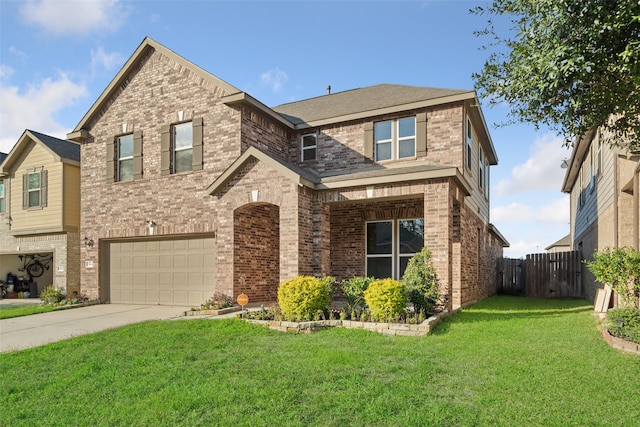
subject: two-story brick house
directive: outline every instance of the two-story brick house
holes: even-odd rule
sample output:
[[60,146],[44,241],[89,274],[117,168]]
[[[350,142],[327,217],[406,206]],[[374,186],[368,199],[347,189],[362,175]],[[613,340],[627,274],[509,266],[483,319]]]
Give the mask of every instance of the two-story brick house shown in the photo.
[[106,301],[195,305],[219,291],[233,296],[247,292],[252,302],[275,300],[278,283],[297,275],[332,275],[339,279],[366,275],[400,278],[409,258],[425,245],[430,249],[449,304],[458,307],[494,293],[497,261],[507,242],[489,222],[489,167],[498,161],[474,91],[381,85],[332,94],[271,108],[205,71],[147,37],[68,137],[82,143],[82,232],[96,243],[82,248],[82,291]]
[[[583,259],[592,260],[593,252],[606,248],[613,248],[627,246],[638,249],[640,244],[640,207],[639,198],[640,152],[629,152],[619,140],[619,146],[610,146],[611,140],[603,135],[601,129],[594,129],[577,139],[574,145],[561,191],[570,194],[570,238],[572,249],[581,251]],[[592,273],[583,265],[582,276],[585,297],[593,301],[598,289],[603,285],[597,283]]]
[[4,280],[8,273],[28,278],[29,269],[23,271],[29,255],[39,254],[44,266],[33,279],[37,284],[37,291],[51,284],[71,297],[80,292],[80,159],[80,145],[74,142],[63,140],[30,130],[26,130],[0,164],[0,279]]

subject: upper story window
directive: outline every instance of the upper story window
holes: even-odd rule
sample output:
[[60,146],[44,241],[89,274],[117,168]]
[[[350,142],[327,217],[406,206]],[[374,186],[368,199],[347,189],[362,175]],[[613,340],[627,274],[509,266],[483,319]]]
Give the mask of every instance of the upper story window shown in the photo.
[[381,161],[395,159],[410,158],[416,156],[416,120],[414,116],[408,118],[374,123],[375,161]]
[[179,123],[171,125],[163,125],[161,129],[161,174],[166,175],[189,171],[202,170],[203,166],[203,118],[200,117],[188,122]]
[[489,182],[490,174],[490,169],[488,161],[485,158],[485,166],[484,164],[485,172],[485,186],[484,190],[485,196],[488,200],[489,196],[489,188],[490,180]]
[[192,170],[193,154],[193,127],[191,122],[177,124],[172,126],[172,173],[178,173]]
[[301,141],[301,161],[316,160],[317,142],[317,135],[314,133],[310,134],[306,134],[302,136]]
[[5,185],[4,180],[0,179],[0,213],[6,212],[5,211]]
[[478,154],[478,184],[480,188],[483,188],[484,182],[484,162],[483,151],[481,147],[479,147]]
[[23,209],[45,207],[47,203],[47,170],[37,169],[29,172],[23,175]]
[[128,181],[133,179],[134,171],[134,138],[132,133],[128,135],[124,135],[117,138],[117,181]]
[[472,129],[471,122],[469,118],[467,118],[466,125],[466,129],[467,157],[467,168],[470,169],[472,168]]

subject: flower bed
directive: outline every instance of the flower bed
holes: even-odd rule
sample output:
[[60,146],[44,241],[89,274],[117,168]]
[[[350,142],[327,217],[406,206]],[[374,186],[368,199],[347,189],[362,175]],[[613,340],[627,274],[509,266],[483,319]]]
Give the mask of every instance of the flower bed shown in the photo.
[[368,322],[348,320],[324,320],[301,322],[297,322],[270,320],[264,320],[246,319],[248,322],[267,326],[271,329],[283,332],[300,333],[306,334],[331,327],[339,327],[359,329],[363,329],[384,334],[392,335],[415,336],[421,336],[430,333],[444,319],[452,314],[455,314],[458,310],[452,312],[444,311],[430,317],[420,324],[391,323],[383,322]]
[[631,353],[640,354],[640,344],[635,343],[615,336],[611,334],[607,328],[603,328],[601,333],[605,341],[612,347],[616,349]]

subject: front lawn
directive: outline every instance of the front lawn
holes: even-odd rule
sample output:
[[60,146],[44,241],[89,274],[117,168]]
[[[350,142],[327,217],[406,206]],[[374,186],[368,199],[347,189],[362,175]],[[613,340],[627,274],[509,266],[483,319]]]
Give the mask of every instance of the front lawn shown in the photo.
[[56,307],[49,305],[42,305],[38,304],[38,305],[6,306],[0,305],[0,319],[4,319],[18,317],[47,312],[53,311]]
[[590,303],[583,301],[536,300],[511,297],[494,297],[473,306],[446,320],[432,335],[421,337],[393,337],[359,330],[331,329],[307,335],[283,334],[236,319],[218,320],[154,321],[111,330],[38,348],[0,355],[0,419],[4,425],[164,426],[171,425],[250,425],[295,426],[502,425],[506,426],[635,425],[640,417],[637,388],[640,383],[640,356],[620,353],[606,345],[596,329]]

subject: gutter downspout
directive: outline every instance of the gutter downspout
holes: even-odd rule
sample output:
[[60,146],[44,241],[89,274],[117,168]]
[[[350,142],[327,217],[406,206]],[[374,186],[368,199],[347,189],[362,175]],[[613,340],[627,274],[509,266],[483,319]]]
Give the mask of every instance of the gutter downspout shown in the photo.
[[614,230],[613,241],[613,247],[617,249],[619,244],[618,233],[618,214],[619,216],[618,207],[619,203],[618,202],[618,187],[619,189],[618,180],[618,166],[619,156],[614,154],[614,166],[613,170],[614,178],[613,182],[614,186],[613,191],[614,196],[613,200],[614,206],[613,229]]

